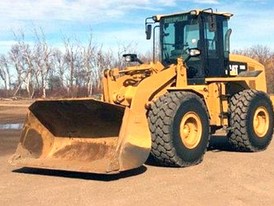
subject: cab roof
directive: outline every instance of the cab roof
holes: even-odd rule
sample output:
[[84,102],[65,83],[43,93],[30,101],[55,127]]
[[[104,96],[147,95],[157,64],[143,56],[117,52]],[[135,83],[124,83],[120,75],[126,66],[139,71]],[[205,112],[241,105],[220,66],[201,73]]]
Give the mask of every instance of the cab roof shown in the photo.
[[180,12],[171,14],[161,15],[157,15],[153,17],[153,19],[155,22],[159,22],[161,19],[161,18],[165,17],[174,16],[182,14],[190,14],[198,16],[198,15],[202,13],[206,13],[210,14],[223,16],[229,18],[233,16],[233,14],[226,12],[215,12],[211,9],[202,10],[200,9],[194,9],[196,10],[192,10],[187,12]]

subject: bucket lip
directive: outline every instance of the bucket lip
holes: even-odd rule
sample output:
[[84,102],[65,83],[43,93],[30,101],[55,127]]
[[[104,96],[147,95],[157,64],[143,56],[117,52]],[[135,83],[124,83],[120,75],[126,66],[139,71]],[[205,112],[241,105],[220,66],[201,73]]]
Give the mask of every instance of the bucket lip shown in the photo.
[[[74,166],[73,162],[71,161],[63,161],[65,166],[65,164],[73,166],[68,167],[57,164],[47,164],[47,159],[43,159],[39,160],[35,159],[27,159],[15,160],[17,154],[16,154],[10,158],[9,162],[12,166],[19,167],[33,168],[51,170],[65,171],[74,172],[95,173],[93,174],[115,174],[119,173],[124,170],[121,170],[120,166],[117,168],[112,168],[111,165],[111,161],[107,161],[102,164],[98,169],[96,162],[92,165],[85,164],[88,166],[84,167]],[[57,159],[56,162],[58,161]]]
[[77,97],[75,98],[72,97],[68,98],[57,98],[45,99],[39,98],[35,100],[38,101],[66,101],[66,100],[70,101],[85,100],[90,100],[101,101],[101,100],[90,97]]
[[83,97],[79,98],[64,98],[48,99],[37,99],[28,107],[30,108],[37,103],[44,102],[67,102],[72,101],[70,102],[84,101],[88,101],[101,103],[107,105],[112,105],[118,107],[122,108],[120,109],[125,109],[126,107],[125,105],[110,103],[111,102],[106,102],[102,100],[97,99],[89,97]]

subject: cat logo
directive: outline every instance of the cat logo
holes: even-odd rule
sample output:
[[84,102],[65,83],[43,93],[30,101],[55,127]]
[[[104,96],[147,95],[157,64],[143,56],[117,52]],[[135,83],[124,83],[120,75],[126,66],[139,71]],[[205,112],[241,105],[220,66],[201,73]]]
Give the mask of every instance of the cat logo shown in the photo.
[[238,75],[238,71],[239,65],[229,65],[230,73],[231,76],[237,76]]
[[236,76],[243,71],[246,71],[247,69],[247,64],[239,62],[230,62],[229,67],[229,75],[232,76]]

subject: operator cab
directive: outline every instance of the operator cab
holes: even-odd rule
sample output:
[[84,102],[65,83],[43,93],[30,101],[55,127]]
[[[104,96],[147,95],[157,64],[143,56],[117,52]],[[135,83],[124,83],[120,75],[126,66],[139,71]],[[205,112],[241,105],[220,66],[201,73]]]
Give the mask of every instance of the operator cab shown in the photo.
[[[212,9],[204,10],[203,11],[195,10],[185,13],[152,17],[155,22],[159,22],[160,32],[160,53],[162,64],[166,66],[177,63],[177,59],[181,57],[184,59],[187,67],[188,80],[190,84],[202,84],[205,82],[205,78],[210,77],[223,77],[228,75],[229,59],[229,38],[231,33],[231,29],[228,29],[228,21],[232,14],[222,13],[215,13]],[[200,51],[200,55],[196,55],[189,58],[189,51],[194,49]]]

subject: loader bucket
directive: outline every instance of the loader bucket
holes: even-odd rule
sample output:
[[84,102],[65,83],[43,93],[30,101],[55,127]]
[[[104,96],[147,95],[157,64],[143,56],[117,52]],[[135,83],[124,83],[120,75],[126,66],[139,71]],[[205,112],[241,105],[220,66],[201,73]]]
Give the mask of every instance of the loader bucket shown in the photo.
[[28,167],[75,171],[97,173],[117,173],[121,171],[136,168],[142,165],[145,161],[148,155],[150,146],[149,143],[138,143],[128,127],[133,126],[127,124],[130,120],[130,112],[129,108],[103,102],[92,99],[82,99],[70,100],[42,101],[37,101],[30,106],[18,146],[16,152],[10,160],[10,164]]

